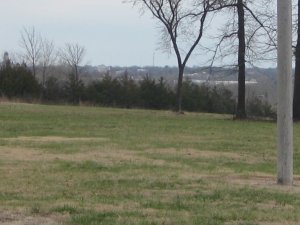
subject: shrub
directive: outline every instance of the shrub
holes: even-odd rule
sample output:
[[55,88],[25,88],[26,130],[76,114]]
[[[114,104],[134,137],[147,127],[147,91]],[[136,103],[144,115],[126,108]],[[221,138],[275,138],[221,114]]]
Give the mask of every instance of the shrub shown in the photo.
[[274,119],[276,119],[276,113],[273,107],[266,101],[264,101],[259,98],[255,97],[256,98],[249,99],[247,102],[246,108],[247,114],[250,117],[266,117]]
[[50,76],[50,78],[49,76],[45,82],[45,84],[43,90],[43,99],[48,102],[60,102],[65,100],[65,98],[63,86],[59,81],[57,78]]
[[80,101],[82,96],[84,93],[84,85],[81,79],[76,79],[76,77],[74,73],[70,73],[69,76],[69,80],[66,82],[65,87],[65,93],[67,97],[68,101],[69,101],[73,104],[79,104]]
[[212,87],[205,85],[197,85],[192,83],[192,82],[188,80],[183,83],[182,92],[183,90],[183,101],[182,106],[184,110],[193,111],[203,112],[216,113],[221,113],[232,114],[234,111],[234,106],[235,104],[232,98],[232,93],[228,90],[223,87]]
[[116,106],[121,103],[120,102],[120,90],[121,88],[120,84],[117,79],[113,79],[111,76],[107,75],[100,81],[95,81],[88,85],[86,89],[86,96],[87,100],[92,102],[93,103],[98,105],[109,106]]
[[137,107],[139,106],[139,99],[140,95],[139,91],[138,86],[135,82],[129,75],[127,71],[126,70],[124,74],[119,80],[120,88],[120,92],[118,93],[120,98],[119,99],[119,105],[122,107],[128,108]]
[[139,93],[141,100],[141,105],[143,108],[156,109],[168,109],[172,108],[174,96],[174,94],[167,86],[163,78],[160,78],[159,82],[158,83],[153,79],[151,79],[147,76],[140,82],[139,87]]

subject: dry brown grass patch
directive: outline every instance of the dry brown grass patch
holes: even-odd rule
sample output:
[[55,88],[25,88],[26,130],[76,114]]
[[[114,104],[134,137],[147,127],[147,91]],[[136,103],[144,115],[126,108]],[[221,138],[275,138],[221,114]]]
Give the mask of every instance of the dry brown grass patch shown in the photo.
[[13,141],[20,141],[39,142],[79,142],[96,141],[109,141],[109,139],[108,138],[96,137],[70,137],[52,136],[19,136],[21,137],[9,138],[2,138],[2,140]]
[[0,211],[0,225],[62,225],[66,218],[65,219],[66,216],[57,215],[37,216],[28,216],[24,213],[18,212]]
[[147,153],[160,154],[166,155],[166,154],[170,155],[187,156],[199,157],[206,158],[225,157],[237,159],[241,159],[241,155],[237,153],[226,152],[208,151],[202,151],[194,149],[183,149],[167,148],[163,148],[161,149],[150,149],[146,150]]
[[278,191],[286,193],[300,193],[300,177],[298,176],[294,177],[294,181],[293,186],[287,186],[279,185],[277,184],[276,175],[258,174],[256,175],[243,176],[241,175],[228,175],[224,178],[227,183],[237,185],[245,186],[249,186],[255,188],[265,188],[271,190]]

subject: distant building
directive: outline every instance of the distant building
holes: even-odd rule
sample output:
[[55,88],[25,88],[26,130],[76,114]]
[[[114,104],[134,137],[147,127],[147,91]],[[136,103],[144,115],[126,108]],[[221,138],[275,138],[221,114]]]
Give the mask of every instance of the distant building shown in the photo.
[[[225,81],[227,80],[221,81],[205,80],[192,79],[191,82],[195,84],[206,84],[214,86],[215,85],[222,85],[226,86],[231,85],[238,85],[238,81],[230,81],[232,80]],[[254,79],[252,79],[248,81],[245,81],[245,84],[248,85],[255,85],[259,83]]]
[[100,65],[96,67],[98,72],[102,73],[106,73],[111,71],[111,67],[110,66]]

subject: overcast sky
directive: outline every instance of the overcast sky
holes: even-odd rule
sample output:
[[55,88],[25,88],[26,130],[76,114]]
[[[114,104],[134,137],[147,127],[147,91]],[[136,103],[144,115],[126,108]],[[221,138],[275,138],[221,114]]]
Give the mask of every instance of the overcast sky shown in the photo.
[[124,66],[137,65],[153,65],[153,55],[155,55],[155,65],[176,65],[175,58],[162,53],[158,49],[158,35],[157,24],[149,14],[141,16],[137,8],[132,8],[131,4],[125,4],[120,0],[2,0],[0,10],[1,31],[0,42],[0,49],[2,53],[5,51],[12,52],[16,52],[20,51],[20,33],[23,27],[30,27],[34,26],[43,36],[55,42],[56,46],[62,46],[66,43],[78,43],[88,50],[84,61],[88,64],[97,65],[101,64],[110,65],[120,65]]
[[[87,51],[84,64],[97,65],[103,64],[108,65],[130,66],[134,65],[143,66],[150,65],[163,66],[167,65],[172,66],[176,66],[176,60],[174,56],[171,56],[159,50],[159,33],[158,24],[149,13],[141,15],[138,9],[129,4],[122,3],[122,0],[1,0],[0,15],[1,26],[0,45],[0,54],[7,50],[9,53],[20,52],[20,32],[25,27],[33,27],[40,32],[43,37],[54,41],[57,47],[61,47],[66,43],[77,43],[85,47]],[[189,66],[202,66],[206,55],[202,52],[198,52],[193,55],[189,61]],[[206,40],[201,40],[202,45]]]

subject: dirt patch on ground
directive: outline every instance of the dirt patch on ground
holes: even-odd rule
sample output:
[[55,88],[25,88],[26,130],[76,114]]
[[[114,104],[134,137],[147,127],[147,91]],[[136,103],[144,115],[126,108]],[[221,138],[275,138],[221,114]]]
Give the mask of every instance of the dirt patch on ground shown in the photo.
[[[112,164],[121,162],[144,163],[150,163],[153,165],[161,165],[166,164],[164,160],[156,159],[158,160],[148,159],[147,157],[140,154],[136,151],[129,150],[103,146],[99,145],[98,148],[89,149],[83,150],[85,151],[70,154],[60,153],[53,153],[45,152],[37,148],[29,148],[14,146],[10,147],[8,146],[4,147],[0,147],[0,158],[7,161],[11,161],[15,160],[20,161],[43,161],[62,160],[66,160],[71,161],[80,162],[88,160],[92,160],[106,164]],[[83,137],[72,138],[55,136],[35,137],[25,137],[21,137],[13,138],[2,138],[2,140],[11,141],[16,141],[35,142],[33,143],[42,142],[87,142],[91,141],[100,142],[104,142],[109,141],[109,139],[103,138],[81,138]]]
[[121,161],[135,161],[145,157],[138,156],[133,152],[125,150],[107,149],[102,149],[85,152],[69,154],[53,154],[44,152],[37,149],[26,148],[12,147],[0,147],[0,158],[4,160],[32,161],[41,161],[64,160],[75,161],[77,162],[86,160],[103,161],[111,162],[116,160]]
[[29,161],[40,160],[45,157],[41,154],[41,152],[31,149],[27,148],[23,148],[7,147],[0,147],[0,158],[5,161],[12,161],[16,160],[21,161]]
[[0,211],[0,225],[62,225],[66,218],[64,218],[61,216],[53,215],[44,217],[40,216],[26,216],[25,214],[19,213],[13,213],[6,211]]
[[202,158],[208,159],[225,158],[230,159],[236,161],[244,161],[248,163],[256,163],[261,161],[261,159],[249,155],[230,152],[210,151],[202,151],[194,149],[182,149],[168,148],[164,148],[162,149],[152,149],[146,150],[146,153],[150,154],[161,155],[172,155],[185,157]]
[[38,149],[25,148],[15,147],[0,147],[0,157],[3,161],[7,162],[20,161],[26,162],[35,161],[42,161],[47,162],[55,160],[61,160],[77,162],[88,161],[93,161],[101,163],[105,165],[111,165],[121,163],[146,164],[161,166],[166,164],[165,160],[159,159],[150,159],[142,155],[137,151],[128,150],[113,148],[101,147],[100,145],[99,149],[93,149],[93,150],[69,154],[61,153],[63,154],[56,153],[54,154],[42,151]]

